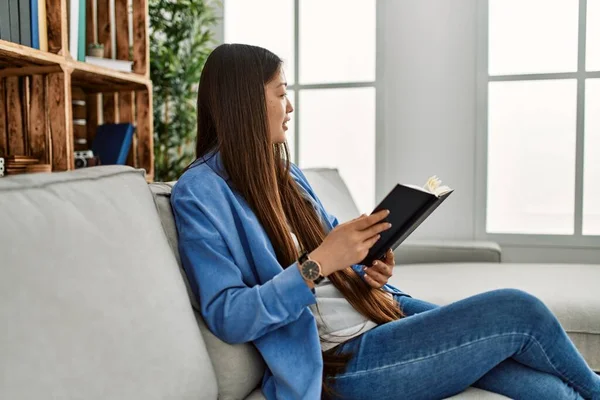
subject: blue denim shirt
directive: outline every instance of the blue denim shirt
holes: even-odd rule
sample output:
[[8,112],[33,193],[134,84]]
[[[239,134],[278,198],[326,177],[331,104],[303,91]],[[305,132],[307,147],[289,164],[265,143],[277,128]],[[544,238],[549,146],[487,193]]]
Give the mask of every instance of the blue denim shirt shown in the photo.
[[[322,356],[316,321],[308,306],[316,303],[315,295],[305,283],[295,263],[289,266],[280,266],[271,242],[257,218],[242,196],[228,185],[228,175],[222,165],[219,152],[214,152],[199,160],[185,172],[173,188],[171,201],[179,237],[179,247],[182,263],[201,308],[201,313],[209,329],[222,340],[231,344],[253,342],[267,364],[267,369],[263,378],[262,389],[267,399],[317,399],[321,397]],[[307,194],[329,231],[338,224],[338,219],[327,213],[299,168],[292,163],[291,172],[293,178]],[[385,290],[398,295],[403,292],[387,284]],[[360,276],[365,275],[359,264],[352,267]]]

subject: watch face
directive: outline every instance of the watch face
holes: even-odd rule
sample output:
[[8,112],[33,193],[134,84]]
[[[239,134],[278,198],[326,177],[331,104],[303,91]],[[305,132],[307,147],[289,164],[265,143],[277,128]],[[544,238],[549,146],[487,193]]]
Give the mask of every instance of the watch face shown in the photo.
[[320,274],[320,268],[318,264],[314,261],[310,260],[307,260],[306,262],[302,264],[301,268],[303,277],[307,280],[311,280],[312,281],[318,278]]

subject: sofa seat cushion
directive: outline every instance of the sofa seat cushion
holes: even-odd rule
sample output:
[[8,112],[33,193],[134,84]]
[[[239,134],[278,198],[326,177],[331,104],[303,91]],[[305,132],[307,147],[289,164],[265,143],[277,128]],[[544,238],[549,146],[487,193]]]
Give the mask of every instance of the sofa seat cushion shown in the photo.
[[598,290],[600,279],[600,265],[580,264],[524,264],[502,263],[442,263],[438,264],[419,264],[396,266],[391,283],[412,296],[440,305],[444,305],[478,293],[501,288],[514,288],[523,290],[534,295],[540,299],[553,311],[572,340],[594,371],[600,371],[600,298]]
[[142,171],[123,166],[104,166],[61,173],[25,175],[0,179],[0,321],[0,399],[183,399],[217,399],[216,378],[174,257],[168,244]]
[[[446,399],[449,400],[495,400],[508,399],[507,397],[479,389],[471,387],[463,392]],[[250,394],[245,400],[264,400],[266,399],[260,389],[257,389]]]

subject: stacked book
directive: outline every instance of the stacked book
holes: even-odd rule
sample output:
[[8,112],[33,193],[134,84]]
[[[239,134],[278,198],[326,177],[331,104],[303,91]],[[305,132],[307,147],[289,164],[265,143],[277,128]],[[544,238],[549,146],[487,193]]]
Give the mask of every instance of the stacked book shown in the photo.
[[[47,20],[46,0],[0,0],[0,39],[35,48],[44,51],[48,51]],[[86,0],[67,0],[69,25],[69,50],[73,58],[84,62],[86,53],[85,45],[86,23]]]
[[0,158],[0,166],[4,167],[0,169],[0,176],[5,175],[16,175],[26,173],[51,172],[51,164],[40,164],[38,159],[32,156],[18,155],[12,155],[6,157]]
[[133,63],[132,61],[103,58],[100,57],[86,56],[84,61],[87,63],[96,65],[101,67],[110,68],[118,71],[127,72],[131,72]]
[[46,3],[46,0],[0,0],[0,39],[39,49],[44,51],[48,51]]
[[[46,0],[0,0],[0,39],[35,48],[44,51],[48,51],[48,36]],[[133,62],[125,60],[118,60],[107,58],[86,56],[86,0],[66,0],[68,12],[68,43],[69,52],[73,59],[103,67],[125,72],[131,72]],[[109,10],[111,26],[115,26],[115,11],[113,5]]]

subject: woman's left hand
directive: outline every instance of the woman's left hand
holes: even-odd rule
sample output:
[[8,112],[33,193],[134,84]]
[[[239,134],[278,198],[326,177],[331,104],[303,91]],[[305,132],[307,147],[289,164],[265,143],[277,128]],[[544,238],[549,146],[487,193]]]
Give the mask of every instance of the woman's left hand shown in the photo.
[[393,273],[393,269],[395,265],[394,254],[390,248],[387,252],[384,261],[376,260],[371,267],[364,266],[363,269],[365,272],[364,280],[373,288],[381,288],[386,284]]

